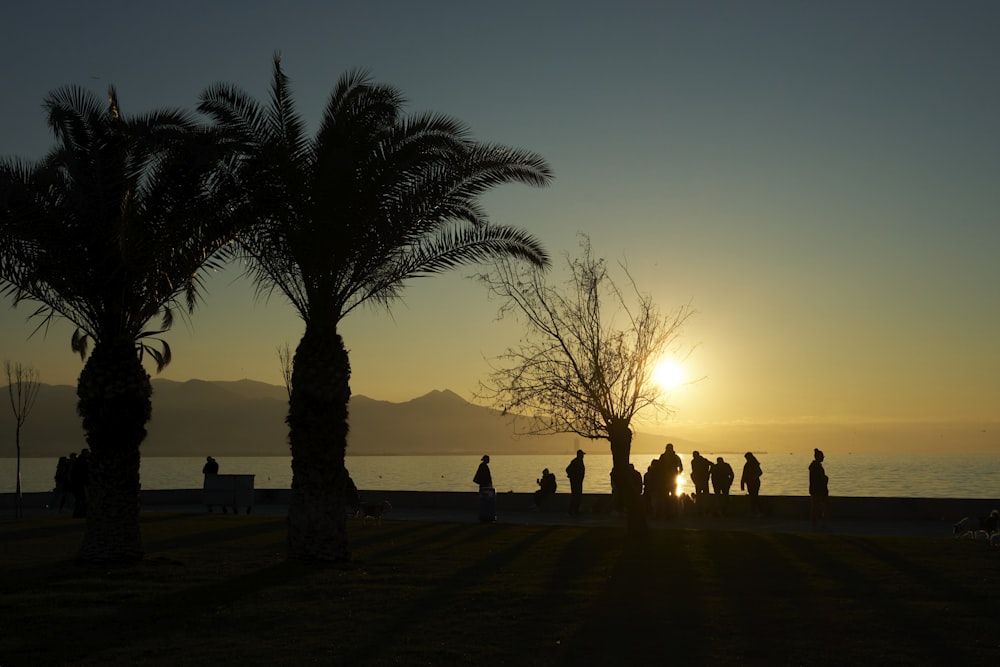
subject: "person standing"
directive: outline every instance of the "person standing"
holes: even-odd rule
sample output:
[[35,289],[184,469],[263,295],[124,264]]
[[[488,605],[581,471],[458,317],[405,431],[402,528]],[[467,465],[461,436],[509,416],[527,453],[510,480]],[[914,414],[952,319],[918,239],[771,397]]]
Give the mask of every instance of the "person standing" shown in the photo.
[[678,513],[677,498],[678,477],[683,471],[683,464],[672,443],[668,443],[665,447],[664,453],[660,455],[660,474],[665,487],[666,514],[668,518]]
[[578,450],[575,457],[566,468],[566,472],[569,479],[571,492],[571,498],[569,508],[569,513],[572,517],[578,515],[582,499],[583,482],[585,475],[585,469],[584,460],[585,452],[582,450]]
[[745,452],[745,462],[741,478],[741,490],[746,489],[749,497],[750,511],[751,515],[755,517],[760,517],[763,513],[761,509],[759,500],[760,478],[762,475],[762,469],[758,460],[752,452]]
[[[217,475],[219,471],[219,463],[211,456],[207,456],[202,472],[204,477],[203,482],[203,493],[207,498],[209,494],[209,476]],[[208,512],[212,513],[215,505],[206,503]],[[222,507],[224,513],[226,513],[226,506]]]
[[809,492],[811,501],[810,518],[813,528],[821,527],[826,528],[829,520],[830,506],[828,484],[828,477],[823,466],[825,458],[824,453],[817,447],[814,451],[814,459],[809,466]]
[[219,465],[217,461],[211,456],[207,456],[205,465],[203,467],[203,475],[218,474],[219,470]]
[[496,495],[489,466],[490,458],[488,455],[484,455],[472,481],[479,486],[479,518],[481,522],[492,522],[496,521]]
[[691,479],[694,486],[697,512],[701,515],[706,513],[709,496],[709,486],[712,464],[709,460],[700,455],[700,451],[694,451],[692,455],[691,466]]
[[481,462],[478,467],[473,480],[480,488],[493,487],[491,472],[489,466],[490,459],[489,455],[485,455],[481,458]]
[[728,510],[728,498],[731,486],[735,478],[735,475],[731,465],[724,461],[723,457],[719,456],[715,464],[712,465],[711,472],[711,479],[714,493],[716,497],[716,511],[721,515],[725,515]]
[[644,486],[642,474],[630,462],[624,476],[624,484],[626,488],[626,516],[629,535],[636,538],[645,539],[647,534],[648,525],[642,499]]

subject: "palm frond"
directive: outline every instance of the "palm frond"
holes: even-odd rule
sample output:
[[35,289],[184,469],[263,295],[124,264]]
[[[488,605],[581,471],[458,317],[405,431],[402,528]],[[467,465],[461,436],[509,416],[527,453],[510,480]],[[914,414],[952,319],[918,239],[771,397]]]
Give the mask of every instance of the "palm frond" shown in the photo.
[[[110,87],[106,104],[79,88],[68,87],[51,92],[45,103],[57,143],[43,160],[31,166],[3,164],[0,190],[0,232],[8,242],[0,250],[0,276],[4,294],[16,302],[29,299],[41,304],[32,316],[43,319],[39,328],[59,316],[77,325],[71,349],[86,356],[89,339],[97,344],[124,339],[135,340],[139,354],[149,347],[146,324],[157,315],[163,318],[162,334],[172,325],[174,310],[182,304],[191,312],[203,283],[200,277],[230,253],[236,222],[224,197],[233,192],[231,175],[223,168],[230,149],[214,134],[201,129],[187,111],[165,109],[137,116],[124,114],[116,89]],[[160,368],[171,359],[164,342],[152,357]]]

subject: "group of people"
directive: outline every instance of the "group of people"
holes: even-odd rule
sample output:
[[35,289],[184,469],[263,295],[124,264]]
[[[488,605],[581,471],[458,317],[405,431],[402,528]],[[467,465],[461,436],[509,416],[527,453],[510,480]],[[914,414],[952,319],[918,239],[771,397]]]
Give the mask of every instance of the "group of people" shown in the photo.
[[65,508],[68,502],[72,501],[72,518],[85,518],[87,513],[87,500],[86,487],[89,474],[90,450],[85,448],[78,454],[74,452],[66,456],[59,457],[54,477],[55,485],[53,498],[51,506],[60,512]]
[[[568,513],[575,516],[579,514],[582,498],[583,482],[585,477],[584,450],[578,450],[574,459],[570,461],[565,470],[570,485],[571,497]],[[556,493],[557,487],[557,476],[546,467],[542,472],[542,476],[535,481],[539,488],[534,495],[534,509],[542,508],[545,500]]]
[[[583,482],[585,477],[584,450],[578,450],[575,457],[567,466],[565,471],[570,483],[571,497],[568,512],[574,516],[579,514],[582,500]],[[539,488],[534,495],[534,508],[541,508],[547,498],[555,494],[558,487],[556,475],[545,467],[540,478],[535,480]],[[493,487],[492,476],[489,466],[490,459],[489,455],[484,455],[474,476],[473,481],[481,490]]]
[[[729,510],[729,495],[737,476],[732,467],[721,455],[712,462],[696,451],[692,452],[691,465],[691,480],[695,491],[691,494],[678,493],[678,480],[684,471],[684,466],[672,443],[668,443],[661,455],[650,462],[645,475],[640,476],[633,465],[626,480],[629,485],[628,493],[618,501],[617,509],[626,510],[629,495],[642,497],[642,509],[648,516],[658,519],[668,519],[685,511],[693,511],[700,515],[726,515]],[[744,455],[743,473],[740,479],[740,491],[745,490],[750,498],[750,511],[755,516],[761,516],[759,495],[760,491],[760,478],[764,473],[756,456],[751,451]],[[616,490],[615,480],[612,476],[612,491]]]
[[[668,443],[660,456],[652,460],[643,478],[643,496],[646,500],[645,512],[654,518],[669,518],[683,511],[685,504],[690,504],[692,509],[700,515],[714,514],[727,515],[729,506],[728,499],[735,477],[734,468],[719,455],[713,463],[696,450],[692,452],[690,475],[694,489],[693,494],[678,494],[678,478],[684,472],[683,464],[672,443]],[[759,500],[760,479],[763,473],[760,463],[752,452],[746,452],[739,489],[747,491],[750,499],[750,512],[755,516],[761,516]]]
[[[651,461],[644,476],[632,464],[617,480],[612,470],[611,484],[617,510],[627,511],[630,503],[642,503],[636,506],[646,515],[656,518],[669,518],[683,511],[683,502],[688,501],[699,515],[713,514],[724,515],[728,513],[728,498],[736,476],[732,466],[719,455],[713,463],[696,450],[692,453],[690,477],[695,490],[692,495],[678,494],[678,479],[685,469],[672,443],[668,443],[661,455]],[[809,467],[810,520],[815,528],[826,527],[830,512],[828,478],[823,467],[824,453],[815,448],[813,461]],[[744,455],[745,460],[740,479],[740,490],[747,492],[750,514],[756,518],[763,515],[759,497],[763,472],[760,462],[753,453],[748,451]],[[570,515],[577,515],[580,509],[585,468],[583,450],[578,450],[576,456],[565,469],[571,488]],[[556,475],[546,467],[536,482],[539,488],[534,495],[534,508],[540,508],[546,499],[557,492]],[[488,456],[483,456],[473,481],[482,488],[493,488]]]

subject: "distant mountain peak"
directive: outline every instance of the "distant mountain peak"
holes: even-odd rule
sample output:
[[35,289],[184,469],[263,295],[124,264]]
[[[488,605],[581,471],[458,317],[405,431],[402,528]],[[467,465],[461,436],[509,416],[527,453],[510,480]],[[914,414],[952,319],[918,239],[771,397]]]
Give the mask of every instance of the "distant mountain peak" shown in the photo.
[[448,389],[440,390],[434,389],[423,396],[413,400],[425,399],[442,400],[442,401],[446,400],[456,402],[466,403],[469,402],[456,393]]

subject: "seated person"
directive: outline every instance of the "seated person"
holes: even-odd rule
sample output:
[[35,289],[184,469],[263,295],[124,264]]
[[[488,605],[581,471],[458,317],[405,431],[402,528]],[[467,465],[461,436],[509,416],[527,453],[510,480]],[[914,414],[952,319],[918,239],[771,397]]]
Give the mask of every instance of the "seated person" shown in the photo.
[[540,488],[535,492],[534,503],[536,508],[541,507],[544,500],[550,496],[555,494],[557,486],[556,476],[546,468],[542,472],[542,477],[536,481]]

